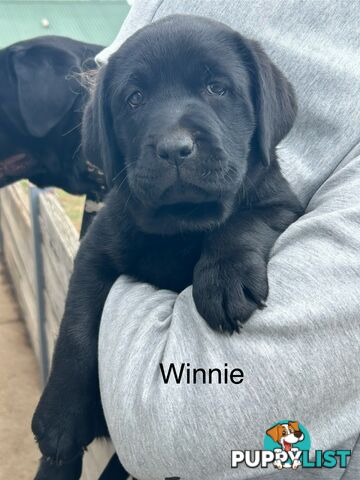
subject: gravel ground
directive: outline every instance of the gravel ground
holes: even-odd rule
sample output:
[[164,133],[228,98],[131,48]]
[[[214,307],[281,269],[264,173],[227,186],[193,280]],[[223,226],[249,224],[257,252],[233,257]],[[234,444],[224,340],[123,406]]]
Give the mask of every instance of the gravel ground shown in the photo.
[[21,320],[6,276],[1,257],[0,259],[0,427],[0,480],[31,480],[35,474],[39,453],[31,432],[30,425],[32,415],[40,394],[40,382],[38,369],[35,357],[29,343],[24,324]]

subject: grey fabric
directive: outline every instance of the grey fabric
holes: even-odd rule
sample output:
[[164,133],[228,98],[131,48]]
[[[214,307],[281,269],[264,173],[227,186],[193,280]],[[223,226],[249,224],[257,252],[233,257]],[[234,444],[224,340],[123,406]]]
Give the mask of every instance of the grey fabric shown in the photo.
[[[312,440],[312,449],[353,448],[360,431],[360,375],[358,364],[360,349],[360,38],[360,1],[309,0],[274,1],[226,0],[221,2],[189,0],[179,2],[149,0],[135,3],[121,31],[115,48],[140,26],[171,13],[195,13],[224,21],[244,34],[260,41],[267,52],[291,80],[296,89],[300,108],[296,125],[279,150],[283,172],[307,207],[306,214],[288,229],[276,243],[269,266],[270,293],[266,309],[255,313],[240,334],[229,337],[211,331],[195,309],[190,288],[178,295],[121,277],[112,289],[104,310],[99,341],[99,368],[103,405],[112,438],[121,459],[130,472],[140,480],[161,480],[167,476],[180,476],[182,480],[222,480],[264,478],[294,478],[339,480],[344,473],[341,469],[302,470],[299,474],[247,468],[230,469],[230,450],[235,449],[262,449],[265,430],[276,421],[286,418],[297,419],[309,429]],[[193,367],[222,367],[224,363],[244,369],[245,379],[242,385],[164,385],[159,371],[159,362],[190,362]],[[359,452],[354,450],[350,467],[343,479],[354,480],[359,478]],[[106,62],[105,53],[98,61]]]

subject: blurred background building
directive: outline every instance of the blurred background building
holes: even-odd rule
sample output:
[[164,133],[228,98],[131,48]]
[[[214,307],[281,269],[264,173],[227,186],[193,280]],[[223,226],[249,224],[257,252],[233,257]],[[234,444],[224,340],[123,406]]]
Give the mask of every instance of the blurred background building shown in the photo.
[[88,42],[106,45],[113,40],[129,10],[131,1],[123,0],[36,0],[0,0],[0,49],[18,41],[41,35],[61,35]]

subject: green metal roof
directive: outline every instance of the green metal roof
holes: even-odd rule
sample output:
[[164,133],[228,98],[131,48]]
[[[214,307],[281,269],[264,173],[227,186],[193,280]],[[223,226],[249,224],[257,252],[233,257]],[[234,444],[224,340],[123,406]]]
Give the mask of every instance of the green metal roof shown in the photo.
[[[30,0],[0,0],[0,49],[18,41],[41,35],[61,35],[88,42],[106,45],[110,44],[117,34],[121,25],[129,10],[129,6],[126,0],[99,0],[95,1],[83,0],[74,1],[70,0],[55,0],[51,1],[41,0],[34,1]],[[48,29],[42,25],[44,18],[49,24]]]

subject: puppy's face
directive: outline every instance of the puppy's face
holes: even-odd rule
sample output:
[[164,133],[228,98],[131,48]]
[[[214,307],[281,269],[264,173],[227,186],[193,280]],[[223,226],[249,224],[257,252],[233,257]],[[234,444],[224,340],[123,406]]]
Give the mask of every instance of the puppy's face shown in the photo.
[[[111,58],[100,79],[102,90],[95,93],[103,98],[103,105],[91,109],[101,108],[100,124],[94,127],[106,132],[106,136],[99,139],[100,148],[106,148],[102,155],[109,178],[119,189],[127,188],[129,192],[127,203],[138,225],[146,231],[156,233],[174,233],[178,231],[207,230],[224,222],[231,213],[249,168],[250,155],[259,126],[258,121],[260,98],[255,99],[255,86],[251,69],[257,68],[249,63],[251,54],[238,34],[222,24],[198,17],[174,16],[146,27],[128,40]],[[85,131],[85,143],[89,143],[89,132]],[[261,169],[264,164],[259,153],[258,162]]]
[[[115,72],[125,71],[128,78],[124,79],[124,74],[115,73],[114,80],[119,87],[112,97],[111,104],[116,139],[124,155],[130,190],[149,213],[151,224],[169,222],[175,227],[189,228],[193,225],[201,228],[215,222],[221,222],[229,214],[237,192],[246,172],[250,141],[254,130],[254,115],[250,99],[249,77],[231,40],[224,35],[220,38],[209,31],[180,29],[174,31],[170,29],[153,29],[149,31],[146,44],[140,37],[133,47],[130,68],[122,66],[123,53],[115,65]],[[157,48],[151,48],[157,42]]]
[[62,179],[67,175],[61,168],[69,148],[64,145],[70,145],[69,136],[76,136],[76,127],[72,128],[71,122],[78,123],[78,115],[76,110],[72,108],[79,92],[79,82],[71,73],[80,67],[80,59],[76,53],[76,48],[70,39],[66,48],[67,40],[54,37],[50,39],[40,37],[20,42],[0,50],[0,188],[21,178],[29,178],[40,186],[56,185],[67,186],[68,182]]

